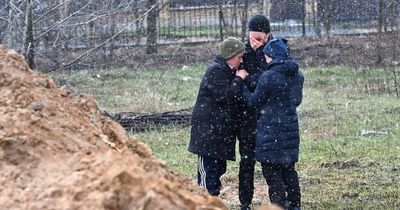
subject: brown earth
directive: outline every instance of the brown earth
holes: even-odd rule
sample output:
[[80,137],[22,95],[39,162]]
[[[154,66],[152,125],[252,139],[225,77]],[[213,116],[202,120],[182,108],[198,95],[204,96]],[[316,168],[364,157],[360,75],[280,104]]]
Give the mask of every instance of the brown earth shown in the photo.
[[187,177],[171,172],[162,161],[154,159],[148,147],[134,139],[127,136],[120,125],[102,116],[94,100],[86,95],[72,97],[67,90],[57,88],[53,81],[47,76],[29,69],[22,56],[12,51],[6,52],[0,49],[0,180],[0,209],[159,209],[226,209],[225,205],[217,198],[208,196],[206,192],[198,187]]

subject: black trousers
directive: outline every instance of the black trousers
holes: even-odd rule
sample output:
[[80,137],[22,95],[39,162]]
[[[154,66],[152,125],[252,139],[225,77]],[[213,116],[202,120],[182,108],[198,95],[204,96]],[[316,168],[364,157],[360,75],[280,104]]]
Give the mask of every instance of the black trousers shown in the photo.
[[226,171],[227,164],[226,160],[221,159],[217,159],[205,156],[200,156],[199,154],[198,159],[198,165],[197,169],[198,173],[198,184],[202,187],[206,188],[209,194],[214,196],[218,196],[220,193],[221,187],[221,183],[220,178]]
[[301,200],[301,196],[298,175],[295,169],[295,163],[288,165],[271,164],[267,163],[262,163],[262,170],[264,178],[265,178],[269,188],[269,196],[271,203],[277,204],[284,208],[289,208],[300,207]]
[[255,111],[254,113],[244,114],[239,124],[238,133],[237,137],[239,142],[240,163],[239,172],[239,198],[241,205],[250,205],[252,202],[254,190],[254,176],[255,162],[255,150],[256,136],[255,132],[257,123],[257,114]]

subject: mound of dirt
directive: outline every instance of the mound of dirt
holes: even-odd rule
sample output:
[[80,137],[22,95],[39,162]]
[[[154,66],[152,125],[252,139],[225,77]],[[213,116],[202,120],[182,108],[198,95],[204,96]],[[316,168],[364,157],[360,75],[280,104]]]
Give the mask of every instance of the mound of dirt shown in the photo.
[[0,186],[0,205],[2,209],[191,209],[226,209],[225,205],[217,198],[208,196],[206,192],[198,187],[188,178],[172,172],[160,161],[153,158],[147,146],[128,136],[120,125],[101,115],[96,103],[91,97],[84,95],[73,97],[67,90],[57,88],[53,81],[47,76],[29,69],[22,56],[12,51],[6,52],[0,48]]

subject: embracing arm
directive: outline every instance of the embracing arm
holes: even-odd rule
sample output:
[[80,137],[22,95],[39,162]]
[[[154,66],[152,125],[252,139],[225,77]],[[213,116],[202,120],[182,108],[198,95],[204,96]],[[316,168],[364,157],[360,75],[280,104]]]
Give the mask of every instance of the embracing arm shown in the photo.
[[252,94],[246,85],[243,89],[243,97],[245,102],[248,107],[254,107],[259,108],[264,104],[265,104],[270,94],[270,88],[267,79],[268,79],[268,75],[266,74],[262,74],[260,78],[256,88]]

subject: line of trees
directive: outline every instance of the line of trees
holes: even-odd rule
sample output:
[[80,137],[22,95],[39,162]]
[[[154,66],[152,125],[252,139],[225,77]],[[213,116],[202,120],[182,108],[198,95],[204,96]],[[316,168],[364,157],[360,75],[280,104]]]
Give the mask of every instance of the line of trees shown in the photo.
[[[53,62],[61,61],[58,59],[54,59],[54,57],[62,57],[62,51],[68,50],[68,42],[78,38],[70,36],[69,29],[73,26],[79,30],[79,28],[89,28],[93,37],[86,37],[91,48],[69,61],[63,61],[54,65],[66,67],[73,64],[89,53],[100,48],[107,48],[113,51],[113,39],[129,27],[122,28],[118,32],[115,25],[119,24],[113,17],[117,14],[123,12],[130,14],[134,14],[133,19],[129,26],[136,24],[140,25],[147,16],[149,52],[156,52],[156,33],[158,8],[158,4],[157,0],[148,0],[145,8],[142,4],[146,1],[134,0],[112,0],[108,1],[94,0],[84,0],[80,1],[64,0],[45,0],[41,1],[23,0],[6,0],[5,4],[0,7],[0,44],[5,44],[10,48],[16,49],[24,54],[28,63],[31,68],[35,68],[35,57],[40,56]],[[38,43],[44,43],[44,49],[37,49]],[[77,31],[76,35],[86,36],[85,31],[83,29],[81,34]]]
[[[83,0],[79,1],[67,0],[1,0],[6,3],[0,6],[0,42],[11,48],[17,49],[24,54],[30,67],[34,69],[37,56],[58,68],[67,68],[79,61],[84,57],[97,50],[101,50],[112,59],[113,52],[116,47],[116,39],[125,34],[130,34],[125,40],[146,38],[146,53],[157,53],[158,40],[158,31],[160,27],[160,12],[165,9],[183,8],[187,6],[192,7],[205,2],[199,1],[169,0]],[[234,26],[228,24],[224,6],[228,2],[230,7],[233,7],[233,16],[240,16],[240,22],[236,23],[236,28],[240,27],[240,35],[243,39],[246,35],[247,21],[250,15],[249,11],[254,7],[259,7],[258,11],[263,12],[270,16],[272,22],[284,19],[297,19],[302,21],[304,35],[307,17],[313,21],[314,30],[319,38],[323,34],[329,35],[333,23],[340,20],[339,14],[344,14],[350,16],[355,14],[360,18],[375,16],[378,21],[378,34],[384,33],[390,27],[398,27],[400,0],[358,0],[354,1],[340,0],[236,0],[230,1],[218,0],[212,4],[218,8],[218,15],[220,39],[229,34]],[[62,54],[70,49],[72,41],[76,50],[83,46],[82,50],[73,57],[66,59]],[[311,18],[306,16],[306,11],[312,11]],[[121,23],[126,18],[130,23]],[[356,12],[353,7],[360,7]],[[129,32],[134,27],[136,31]],[[124,18],[116,18],[122,15]],[[73,27],[74,32],[70,33]]]

